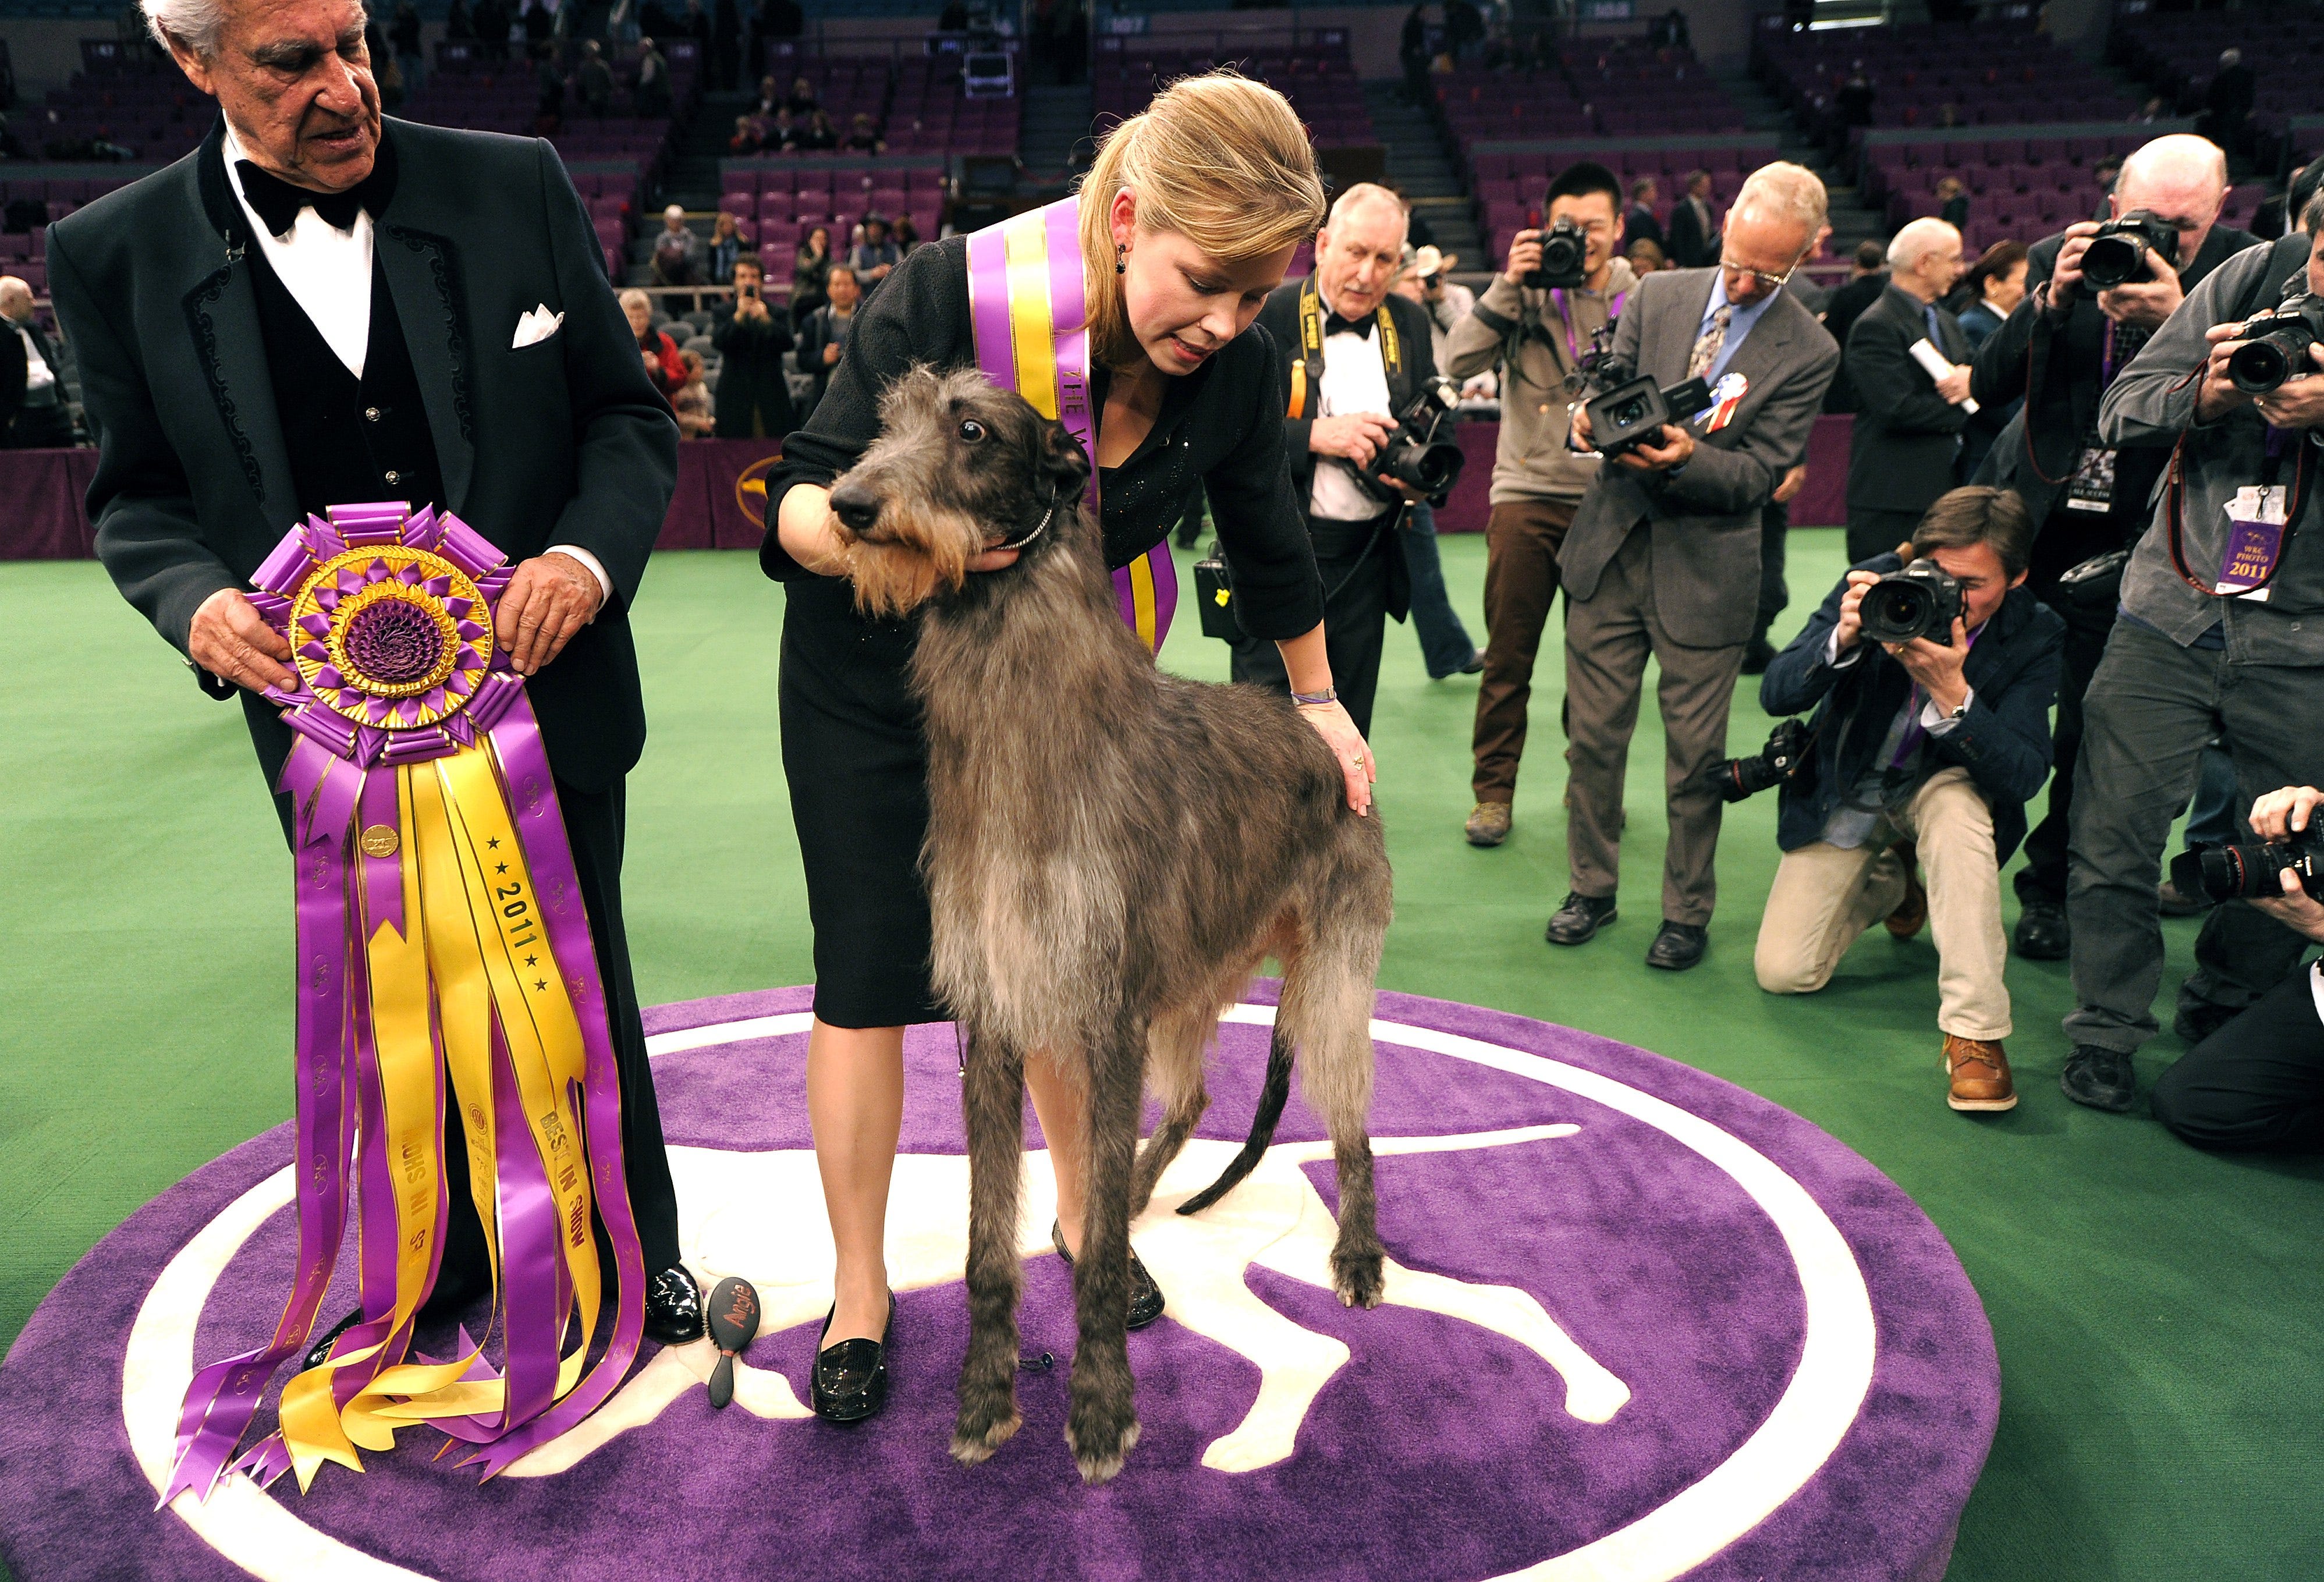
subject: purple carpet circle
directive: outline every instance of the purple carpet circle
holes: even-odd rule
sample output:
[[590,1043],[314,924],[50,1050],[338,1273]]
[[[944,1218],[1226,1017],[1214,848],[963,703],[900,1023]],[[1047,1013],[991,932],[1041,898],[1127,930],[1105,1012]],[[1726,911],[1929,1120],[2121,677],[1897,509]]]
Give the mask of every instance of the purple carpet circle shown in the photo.
[[[60,1281],[0,1366],[0,1552],[20,1578],[487,1578],[545,1566],[563,1578],[807,1573],[835,1578],[1397,1577],[1397,1581],[1938,1578],[1994,1432],[2000,1388],[1989,1326],[1957,1258],[1924,1214],[1867,1161],[1794,1114],[1693,1069],[1604,1038],[1507,1013],[1394,993],[1379,996],[1373,1124],[1388,1294],[1374,1311],[1342,1309],[1330,1289],[1333,1171],[1317,1121],[1295,1099],[1260,1168],[1204,1216],[1172,1214],[1236,1149],[1258,1094],[1276,985],[1262,982],[1221,1024],[1208,1117],[1132,1237],[1170,1300],[1167,1320],[1130,1340],[1143,1437],[1115,1483],[1084,1489],[1064,1441],[1066,1372],[1020,1374],[1021,1433],[983,1466],[961,1468],[945,1453],[966,1319],[960,1271],[967,1219],[955,1046],[949,1026],[917,1027],[907,1040],[907,1106],[887,1236],[898,1305],[888,1412],[853,1429],[823,1425],[802,1404],[833,1262],[802,1097],[809,991],[783,989],[659,1007],[646,1013],[688,1264],[705,1285],[737,1274],[759,1289],[765,1318],[723,1412],[708,1406],[709,1342],[654,1353],[599,1414],[481,1487],[428,1429],[407,1430],[359,1475],[327,1467],[309,1496],[239,1479],[156,1512],[178,1398],[196,1362],[263,1339],[276,1317],[293,1249],[287,1126],[227,1152],[137,1212]],[[1072,1354],[1071,1277],[1047,1248],[1055,1180],[1028,1115],[1023,1350]]]

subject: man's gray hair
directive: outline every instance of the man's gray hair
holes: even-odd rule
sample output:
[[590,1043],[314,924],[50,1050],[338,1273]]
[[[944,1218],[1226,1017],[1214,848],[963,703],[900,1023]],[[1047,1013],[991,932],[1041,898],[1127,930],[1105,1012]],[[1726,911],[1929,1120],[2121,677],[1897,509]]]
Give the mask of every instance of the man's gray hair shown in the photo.
[[1812,171],[1792,162],[1774,162],[1757,170],[1744,181],[1729,213],[1750,208],[1801,225],[1811,240],[1827,223],[1829,202],[1824,183]]
[[215,58],[226,19],[226,0],[139,0],[151,35],[164,48],[182,47],[202,60]]
[[1910,271],[1932,250],[1949,242],[1959,247],[1960,233],[1948,222],[1933,217],[1923,217],[1911,221],[1894,236],[1886,252],[1886,261],[1893,271]]
[[1391,190],[1377,183],[1360,182],[1351,187],[1338,197],[1332,206],[1326,220],[1327,227],[1335,226],[1345,217],[1361,208],[1374,204],[1384,204],[1394,208],[1400,215],[1408,216],[1408,211],[1402,199]]

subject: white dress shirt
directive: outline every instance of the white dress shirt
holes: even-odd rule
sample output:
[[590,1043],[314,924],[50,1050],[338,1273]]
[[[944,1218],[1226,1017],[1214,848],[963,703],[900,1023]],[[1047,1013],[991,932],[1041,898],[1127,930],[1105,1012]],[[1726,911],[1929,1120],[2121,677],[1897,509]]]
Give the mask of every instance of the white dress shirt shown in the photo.
[[[351,231],[338,231],[313,208],[301,208],[286,236],[273,236],[246,198],[237,166],[247,156],[229,123],[222,143],[228,182],[269,264],[291,297],[350,374],[362,377],[370,330],[374,229],[370,213],[358,209]],[[612,596],[611,580],[601,561],[590,551],[570,544],[556,544],[544,552],[564,553],[586,566],[599,585],[602,603]]]
[[26,359],[25,406],[42,407],[55,404],[57,397],[55,374],[40,353],[38,344],[27,327],[21,324],[13,324],[23,344]]
[[[1393,412],[1377,323],[1368,337],[1347,329],[1325,337],[1318,417],[1367,413],[1392,419]],[[1318,456],[1309,500],[1311,516],[1333,521],[1368,522],[1389,509],[1359,485],[1355,467],[1343,458]]]

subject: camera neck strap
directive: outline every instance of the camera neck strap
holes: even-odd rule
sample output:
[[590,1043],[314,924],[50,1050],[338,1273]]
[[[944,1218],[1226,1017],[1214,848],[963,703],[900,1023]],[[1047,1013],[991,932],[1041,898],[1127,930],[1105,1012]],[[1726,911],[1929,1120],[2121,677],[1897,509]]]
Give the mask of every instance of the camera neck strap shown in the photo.
[[2169,549],[2173,569],[2189,587],[2210,598],[2238,597],[2269,587],[2284,565],[2305,504],[2311,479],[2310,449],[2301,430],[2283,430],[2269,426],[2262,479],[2263,487],[2273,488],[2280,476],[2285,449],[2296,448],[2298,454],[2293,463],[2293,478],[2285,504],[2281,540],[2264,574],[2250,585],[2235,587],[2223,593],[2218,585],[2196,577],[2186,558],[2183,541],[2184,461],[2185,434],[2175,443],[2166,474],[2164,491]]
[[[1291,368],[1291,387],[1286,416],[1294,421],[1308,417],[1311,390],[1314,402],[1320,410],[1323,373],[1323,316],[1316,276],[1312,273],[1304,283],[1297,301],[1302,352]],[[1385,301],[1375,310],[1380,353],[1387,375],[1393,381],[1402,371],[1400,339]]]

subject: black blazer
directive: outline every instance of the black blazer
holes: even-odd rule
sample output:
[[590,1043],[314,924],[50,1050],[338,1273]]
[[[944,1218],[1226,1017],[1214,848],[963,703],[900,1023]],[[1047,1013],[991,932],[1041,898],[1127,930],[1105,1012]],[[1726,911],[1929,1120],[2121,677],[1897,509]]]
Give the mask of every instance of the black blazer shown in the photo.
[[[1922,303],[1893,284],[1860,315],[1849,333],[1845,356],[1858,408],[1852,428],[1847,503],[1850,508],[1920,513],[1954,486],[1958,438],[1969,413],[1937,394],[1932,378],[1913,360],[1907,348],[1929,335]],[[1957,365],[1969,363],[1973,352],[1955,317],[1938,308],[1939,347]]]
[[1625,245],[1641,240],[1650,240],[1659,247],[1665,247],[1665,232],[1651,206],[1639,201],[1631,205],[1624,211],[1621,240]]
[[[2039,310],[2034,296],[2049,280],[2064,239],[2062,234],[2039,240],[2029,251],[2025,301],[1978,347],[1973,365],[1971,394],[1989,411],[2023,397],[2025,404],[1996,438],[1977,480],[2011,487],[2024,499],[2038,530],[2047,521],[2076,466],[2087,438],[2094,433],[2103,385],[2107,321],[2091,291],[2081,290],[2061,322]],[[2145,500],[2168,461],[2169,443],[2124,448],[2116,459],[2115,501],[2144,527]],[[2235,227],[2215,225],[2195,259],[2180,274],[2188,293],[2226,260],[2259,243],[2257,237]],[[2114,369],[2118,374],[2130,359],[2118,357]]]
[[[800,370],[814,376],[816,384],[809,412],[810,418],[828,388],[837,365],[825,365],[823,352],[836,338],[833,332],[834,318],[828,302],[811,311],[798,327],[796,347],[796,360]],[[861,301],[853,316],[860,317],[862,310]],[[852,319],[849,332],[853,333]]]
[[[1928,737],[1918,772],[1924,776],[1950,764],[1966,768],[1993,813],[1997,861],[2005,865],[2025,834],[2024,803],[2039,791],[2050,770],[2052,744],[2048,714],[2062,671],[2063,619],[2022,587],[2009,592],[1967,655],[1962,673],[1973,695],[1968,713],[1953,731]],[[1796,638],[1770,662],[1761,683],[1761,705],[1771,714],[1788,715],[1813,707],[1816,735],[1810,763],[1781,787],[1777,837],[1782,850],[1794,850],[1820,839],[1831,813],[1868,767],[1913,686],[1909,673],[1877,644],[1863,643],[1863,658],[1837,670],[1825,658],[1848,584],[1844,576]],[[1884,574],[1902,569],[1898,556],[1884,553],[1855,568]]]
[[[646,728],[627,614],[675,486],[678,428],[644,375],[585,210],[554,150],[545,142],[389,121],[399,171],[392,197],[375,222],[375,251],[406,335],[451,510],[517,560],[567,542],[594,553],[613,584],[612,599],[529,686],[556,774],[583,790],[603,790],[636,763]],[[48,232],[49,274],[60,321],[78,355],[83,399],[102,449],[87,503],[100,557],[126,598],[183,652],[195,609],[219,588],[242,587],[299,514],[251,280],[248,226],[225,180],[221,121],[194,154],[80,209]],[[274,712],[251,693],[246,703],[263,760],[288,746]],[[519,318],[542,303],[565,319],[551,338],[512,349]]]
[[0,438],[5,438],[16,414],[22,410],[26,392],[29,366],[22,337],[16,333],[14,322],[0,316]]
[[771,305],[765,319],[739,320],[732,305],[715,310],[711,338],[722,358],[715,400],[716,436],[721,439],[751,439],[754,406],[761,415],[767,437],[783,437],[797,429],[798,421],[791,401],[781,356],[793,347],[793,338],[787,315],[779,305]]

